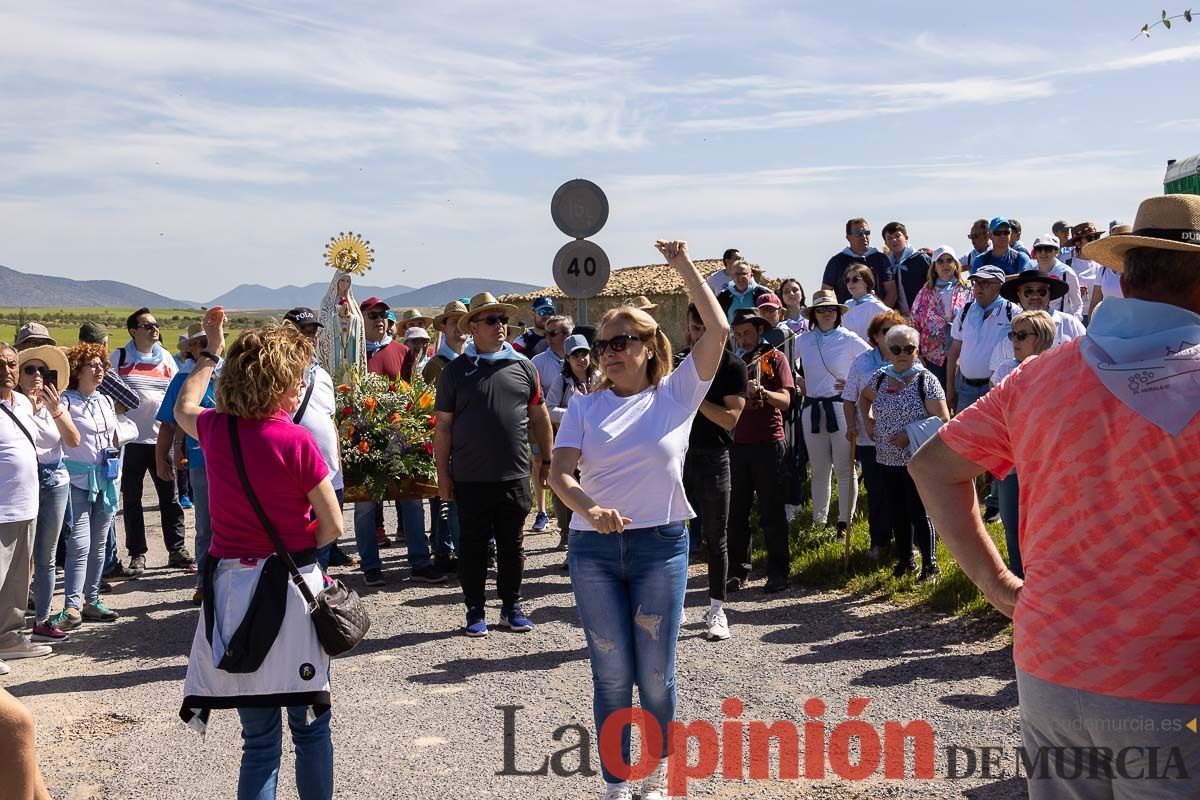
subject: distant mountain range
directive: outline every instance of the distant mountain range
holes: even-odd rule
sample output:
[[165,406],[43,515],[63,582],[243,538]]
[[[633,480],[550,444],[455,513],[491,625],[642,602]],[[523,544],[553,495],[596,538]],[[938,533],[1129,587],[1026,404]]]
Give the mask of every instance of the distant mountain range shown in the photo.
[[[514,293],[524,293],[541,287],[529,284],[484,278],[454,278],[417,289],[391,296],[384,294],[380,294],[389,305],[396,308],[409,307],[440,307],[456,299],[466,299],[485,291],[497,296]],[[366,297],[356,290],[355,294],[360,300]]]
[[[229,309],[288,309],[300,306],[318,308],[329,286],[329,282],[319,282],[301,286],[289,285],[274,289],[256,284],[243,284],[209,301],[205,305],[210,307],[219,305]],[[355,282],[353,290],[355,296],[361,300],[371,296],[383,297],[413,291],[413,287],[405,285],[383,287],[366,285]]]
[[0,265],[0,304],[17,307],[114,307],[134,309],[144,306],[155,308],[198,308],[200,304],[171,298],[124,283],[106,280],[76,280],[58,277],[23,273]]

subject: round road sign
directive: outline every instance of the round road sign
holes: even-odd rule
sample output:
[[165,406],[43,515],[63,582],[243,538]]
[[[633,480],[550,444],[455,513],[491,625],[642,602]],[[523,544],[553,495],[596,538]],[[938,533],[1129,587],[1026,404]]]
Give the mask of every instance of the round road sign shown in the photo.
[[607,283],[610,273],[610,262],[603,249],[593,242],[584,240],[577,240],[566,243],[556,254],[553,263],[553,277],[558,288],[571,298],[588,298],[597,295]]
[[607,198],[602,190],[594,183],[585,179],[575,179],[566,182],[558,188],[552,199],[551,208],[552,217],[557,227],[566,235],[578,239],[583,239],[594,235],[600,231],[606,223],[609,210]]

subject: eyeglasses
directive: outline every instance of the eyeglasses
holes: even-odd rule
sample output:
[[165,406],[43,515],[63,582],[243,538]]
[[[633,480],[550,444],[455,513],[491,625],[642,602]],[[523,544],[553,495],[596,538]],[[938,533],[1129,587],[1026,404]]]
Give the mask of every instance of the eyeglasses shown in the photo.
[[860,228],[851,231],[851,235],[857,237],[869,237],[872,232],[869,228],[867,229]]
[[140,330],[158,330],[160,326],[157,322],[144,322],[137,326]]
[[1015,342],[1024,342],[1029,337],[1035,336],[1035,333],[1030,331],[1010,331],[1007,335],[1010,341]]
[[822,306],[814,309],[814,313],[817,314],[829,313],[832,314],[837,312],[839,310],[835,307],[831,306]]
[[863,277],[856,275],[846,278],[846,283],[849,284],[863,281]]
[[1039,297],[1047,297],[1050,293],[1049,287],[1028,287],[1021,290],[1021,296],[1026,298]]
[[606,350],[610,349],[615,353],[624,352],[631,341],[644,341],[645,337],[634,335],[619,335],[607,340],[599,339],[594,340],[592,347],[592,352],[598,357],[603,355]]
[[566,331],[561,329],[554,331],[547,331],[547,338],[555,338],[566,335]]
[[1043,245],[1035,246],[1033,249],[1035,253],[1052,253],[1058,250],[1059,248],[1053,246]]
[[901,354],[911,355],[915,353],[917,349],[917,345],[911,345],[897,346],[893,345],[888,348],[893,355],[897,356]]
[[[28,364],[22,368],[23,373],[28,376],[40,374],[44,380],[48,377],[50,370],[44,366],[36,366]],[[14,363],[12,366],[16,366]]]
[[1011,235],[1012,231],[1005,229],[999,229],[991,232],[993,236],[1007,236]]
[[98,361],[92,362],[82,365],[81,369],[87,369],[98,370],[105,371],[105,363]]
[[489,315],[482,317],[477,320],[483,322],[490,326],[495,326],[497,323],[507,325],[509,322],[509,317],[506,315]]
[[386,319],[388,311],[371,311],[367,313],[367,318],[374,321],[375,320]]

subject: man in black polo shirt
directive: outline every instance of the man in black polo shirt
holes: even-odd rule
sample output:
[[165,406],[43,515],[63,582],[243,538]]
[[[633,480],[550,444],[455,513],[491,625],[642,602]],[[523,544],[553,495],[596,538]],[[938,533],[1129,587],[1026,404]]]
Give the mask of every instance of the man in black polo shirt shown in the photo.
[[[535,367],[506,341],[506,326],[516,307],[498,302],[487,291],[472,298],[467,311],[458,322],[460,330],[473,336],[460,356],[447,364],[440,375],[436,397],[435,455],[440,499],[458,501],[460,532],[459,576],[467,609],[466,635],[476,637],[486,636],[485,593],[489,539],[495,538],[497,550],[497,589],[502,602],[500,625],[522,632],[534,627],[519,605],[524,559],[522,529],[531,506],[529,436],[534,439],[543,453],[552,453],[552,430]],[[548,472],[550,459],[544,459],[542,469]]]
[[[744,408],[747,385],[747,370],[745,364],[726,349],[710,387],[693,421],[684,468],[684,483],[689,503],[699,516],[692,523],[699,522],[707,552],[710,607],[704,618],[708,640],[721,640],[729,638],[728,624],[723,607],[727,594],[726,584],[729,568],[727,529],[731,486],[729,449],[733,442],[732,432]],[[694,304],[688,304],[688,324],[691,341],[696,341],[707,330]]]
[[831,258],[827,264],[822,280],[822,288],[836,292],[838,303],[845,303],[850,297],[845,280],[845,274],[850,265],[857,263],[865,264],[872,269],[876,280],[876,295],[890,307],[896,307],[898,294],[896,285],[895,270],[887,256],[870,246],[871,231],[868,222],[862,218],[855,218],[847,221],[845,230],[848,246]]

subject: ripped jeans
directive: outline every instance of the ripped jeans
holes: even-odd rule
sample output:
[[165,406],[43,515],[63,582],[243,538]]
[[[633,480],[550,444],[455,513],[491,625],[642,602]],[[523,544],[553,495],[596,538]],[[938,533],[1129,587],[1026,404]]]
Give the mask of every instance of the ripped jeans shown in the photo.
[[[610,714],[632,707],[633,688],[636,682],[642,707],[657,721],[662,736],[663,758],[668,754],[667,726],[674,718],[677,704],[675,674],[676,643],[686,584],[688,563],[688,533],[683,521],[666,525],[608,534],[572,529],[569,534],[568,564],[576,603],[586,635],[593,680],[593,706],[597,737]],[[630,763],[630,728],[626,726],[621,734],[621,753],[626,764]],[[602,761],[602,772],[608,784],[620,781]]]

